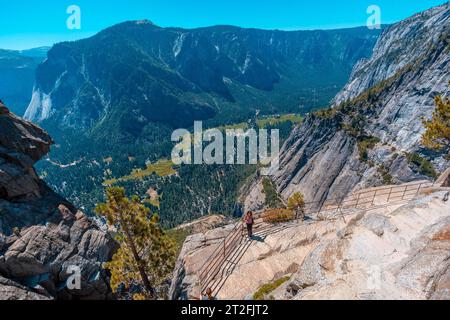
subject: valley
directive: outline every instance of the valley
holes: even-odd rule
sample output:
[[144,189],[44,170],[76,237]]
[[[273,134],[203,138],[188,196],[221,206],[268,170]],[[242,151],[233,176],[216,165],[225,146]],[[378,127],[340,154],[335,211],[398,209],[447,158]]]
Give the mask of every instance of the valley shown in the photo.
[[[326,106],[348,79],[353,65],[362,58],[368,57],[381,31],[363,28],[310,32],[305,31],[281,32],[221,26],[188,30],[176,28],[161,28],[148,21],[130,21],[111,27],[88,39],[55,45],[48,53],[48,59],[37,68],[33,98],[24,117],[44,127],[57,142],[50,155],[54,163],[72,163],[81,158],[86,159],[75,166],[54,168],[51,163],[41,162],[36,165],[43,179],[55,190],[90,214],[97,203],[103,200],[105,184],[127,186],[128,192],[143,196],[150,187],[164,195],[160,205],[152,208],[160,213],[164,224],[171,227],[206,214],[219,213],[230,215],[238,211],[240,189],[257,171],[257,166],[217,166],[201,168],[187,166],[177,169],[177,176],[153,175],[146,165],[170,158],[174,144],[170,140],[172,131],[178,128],[192,129],[194,120],[202,120],[206,128],[276,128],[280,130],[281,140],[286,139],[294,126],[300,123],[301,117],[313,110]],[[332,70],[323,78],[324,70]],[[200,189],[197,181],[204,181]]]

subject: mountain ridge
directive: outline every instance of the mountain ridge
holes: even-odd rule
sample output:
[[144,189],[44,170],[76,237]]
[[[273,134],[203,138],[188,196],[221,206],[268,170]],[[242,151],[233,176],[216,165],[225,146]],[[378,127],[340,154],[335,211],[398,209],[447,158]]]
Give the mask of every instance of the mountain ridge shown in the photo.
[[[59,147],[52,150],[52,159],[60,163],[71,163],[82,158],[87,160],[74,167],[60,170],[47,163],[38,164],[44,178],[56,190],[81,207],[93,208],[103,197],[103,181],[126,175],[136,168],[145,168],[147,163],[169,158],[173,143],[169,140],[174,129],[192,127],[194,120],[203,120],[205,128],[250,121],[256,114],[301,113],[328,103],[346,81],[354,64],[362,57],[369,56],[380,31],[360,28],[334,31],[277,32],[224,27],[187,30],[176,28],[161,28],[143,23],[127,22],[107,29],[88,39],[55,45],[48,53],[48,59],[37,69],[35,90],[25,118],[35,120],[54,137]],[[180,223],[179,217],[195,218],[221,210],[232,211],[241,180],[247,177],[247,168],[184,168],[179,171],[180,176],[167,178],[162,181],[139,181],[125,187],[143,195],[148,188],[161,189],[165,196],[160,209],[162,219],[172,219]],[[204,176],[215,177],[209,191],[197,184]],[[236,183],[234,189],[230,190],[230,182]],[[108,158],[114,158],[113,162],[104,162]],[[178,202],[178,211],[173,202]]]

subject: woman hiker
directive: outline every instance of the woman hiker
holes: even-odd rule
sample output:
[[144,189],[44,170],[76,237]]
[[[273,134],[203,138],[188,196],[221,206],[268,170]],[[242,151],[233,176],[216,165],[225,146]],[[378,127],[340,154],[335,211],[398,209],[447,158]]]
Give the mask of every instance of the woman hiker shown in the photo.
[[252,238],[253,234],[253,228],[254,222],[253,213],[250,211],[245,215],[244,219],[244,223],[246,224],[248,235],[249,238]]

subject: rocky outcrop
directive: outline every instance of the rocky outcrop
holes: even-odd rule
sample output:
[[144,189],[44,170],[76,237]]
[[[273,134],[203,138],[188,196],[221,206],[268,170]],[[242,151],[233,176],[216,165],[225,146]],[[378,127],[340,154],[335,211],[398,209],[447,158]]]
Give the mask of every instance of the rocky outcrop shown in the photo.
[[[102,263],[110,259],[116,245],[109,235],[100,230],[98,226],[64,199],[55,193],[43,182],[38,177],[33,167],[34,163],[49,152],[52,141],[48,134],[36,126],[13,115],[4,105],[0,102],[0,280],[0,299],[37,299],[42,297],[68,299],[82,298],[89,299],[103,299],[111,296],[105,272],[102,268]],[[72,273],[67,271],[76,266],[81,270],[81,289],[68,290],[65,282]]]
[[[302,125],[295,129],[282,147],[280,159],[280,170],[273,169],[270,176],[285,199],[297,191],[304,193],[308,201],[322,201],[326,199],[339,198],[359,189],[390,183],[402,183],[415,180],[435,178],[433,169],[424,170],[424,166],[433,167],[438,172],[444,171],[450,164],[443,154],[432,153],[421,146],[421,137],[425,130],[422,123],[422,118],[430,118],[435,108],[434,101],[435,96],[449,94],[448,71],[450,67],[449,36],[450,7],[448,3],[414,16],[388,28],[381,36],[375,48],[371,59],[360,62],[355,68],[351,81],[335,99],[336,105],[331,109],[311,114]],[[419,164],[411,158],[413,153],[423,164]],[[254,199],[246,199],[251,203]]]
[[201,218],[181,225],[175,228],[177,230],[183,230],[191,234],[203,233],[207,231],[218,227],[222,225],[226,225],[229,219],[223,215],[213,214],[214,215],[209,215]]
[[203,265],[216,248],[216,247],[221,241],[232,229],[233,225],[229,224],[229,225],[201,233],[195,234],[187,237],[177,260],[169,293],[169,298],[174,299],[193,299],[200,297],[200,290],[198,287],[198,276],[196,273]]
[[[288,276],[288,281],[267,296],[276,299],[449,299],[450,286],[448,281],[450,262],[447,257],[450,250],[450,201],[445,201],[448,188],[435,188],[425,190],[415,199],[407,203],[396,203],[366,211],[356,211],[346,210],[343,215],[328,215],[319,220],[310,220],[279,225],[272,231],[260,235],[256,232],[255,240],[249,245],[221,288],[218,295],[218,299],[250,299],[260,286]],[[217,239],[223,235],[225,229],[221,228],[190,237],[185,244],[179,259],[173,282],[172,298],[181,298],[198,297],[198,270],[217,245]]]
[[[285,290],[279,290],[274,296],[299,299],[449,299],[449,284],[446,280],[446,273],[449,268],[448,253],[450,249],[450,239],[448,235],[450,228],[449,204],[442,201],[444,193],[441,192],[400,207],[390,212],[367,213],[350,226],[346,236],[324,244],[328,250],[323,250],[316,255],[312,253],[306,257],[298,271],[292,277]],[[314,266],[320,275],[311,282],[304,279],[312,274],[317,274],[307,266]],[[324,260],[329,263],[324,265]]]
[[29,288],[23,286],[15,282],[0,276],[0,298],[3,300],[48,300],[50,299],[46,296],[30,291]]

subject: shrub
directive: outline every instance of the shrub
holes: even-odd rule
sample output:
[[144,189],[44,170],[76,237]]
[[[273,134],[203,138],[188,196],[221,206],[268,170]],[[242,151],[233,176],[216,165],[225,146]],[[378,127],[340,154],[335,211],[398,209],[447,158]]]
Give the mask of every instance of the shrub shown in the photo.
[[295,192],[288,200],[288,208],[289,210],[293,210],[296,213],[297,217],[300,213],[301,214],[304,216],[305,205],[304,196],[302,193],[298,192]]
[[423,175],[428,176],[432,178],[437,178],[438,175],[430,161],[422,157],[417,153],[408,153],[407,156],[408,163],[412,164],[416,166],[419,173]]
[[358,143],[359,157],[361,162],[367,162],[368,158],[368,150],[373,149],[378,142],[380,142],[380,139],[372,136],[370,137],[365,136],[359,139]]
[[389,185],[393,184],[393,178],[389,171],[384,165],[380,165],[377,169],[377,170],[381,177],[384,185]]
[[432,120],[422,120],[427,132],[423,133],[422,142],[424,146],[432,150],[439,151],[450,155],[450,99],[447,97],[443,98],[438,95],[435,99],[436,108],[432,116]]
[[329,119],[333,118],[336,113],[336,110],[333,108],[327,108],[329,109],[324,109],[313,112],[313,116],[317,117],[318,118],[325,119]]
[[263,216],[263,220],[264,222],[273,223],[278,223],[287,222],[292,220],[295,219],[295,214],[292,210],[286,209],[272,209],[274,210],[267,211]]
[[253,299],[256,300],[264,300],[266,295],[267,295],[279,287],[290,279],[289,277],[284,277],[282,278],[274,281],[264,285],[259,288],[257,292],[253,295]]

